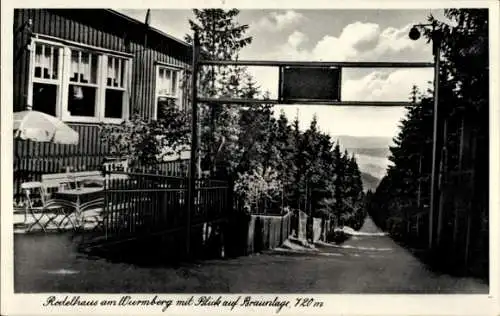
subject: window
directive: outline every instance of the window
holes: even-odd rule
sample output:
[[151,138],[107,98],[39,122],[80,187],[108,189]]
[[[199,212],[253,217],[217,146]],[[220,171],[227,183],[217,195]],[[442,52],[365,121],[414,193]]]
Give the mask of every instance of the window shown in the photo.
[[155,105],[155,112],[153,116],[154,118],[161,119],[163,115],[162,116],[162,112],[169,107],[175,106],[179,107],[181,106],[180,85],[181,75],[181,71],[177,68],[162,65],[158,65],[156,71],[156,82]]
[[99,57],[95,54],[79,50],[71,50],[71,57],[69,71],[69,89],[67,106],[67,110],[70,116],[89,117],[97,117],[97,92],[98,88],[97,77],[98,66],[97,61]]
[[126,72],[125,64],[126,66],[126,60],[115,57],[108,57],[107,66],[106,84],[105,99],[105,118],[110,118],[119,119],[122,117],[124,109],[126,90],[125,78]]
[[41,39],[34,39],[31,47],[30,80],[28,100],[33,109],[61,118],[66,121],[83,122],[119,122],[128,116],[128,94],[131,62],[130,58],[118,56],[112,53],[103,52],[98,49],[75,47]]
[[33,109],[42,112],[55,116],[57,112],[57,105],[61,88],[61,65],[62,47],[61,47],[39,43],[35,43],[34,50],[31,66],[32,64],[32,83],[29,94],[32,100],[31,104]]

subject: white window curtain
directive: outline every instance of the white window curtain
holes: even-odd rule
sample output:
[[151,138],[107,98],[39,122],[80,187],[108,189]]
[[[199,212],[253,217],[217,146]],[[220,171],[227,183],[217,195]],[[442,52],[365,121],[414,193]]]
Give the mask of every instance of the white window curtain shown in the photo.
[[171,88],[171,95],[176,95],[177,91],[177,71],[172,71]]
[[124,87],[123,76],[125,63],[124,62],[121,58],[112,57],[108,57],[107,76],[107,85],[113,87],[118,87],[122,88]]
[[177,71],[172,70],[163,68],[159,68],[158,79],[158,95],[165,96],[176,96],[177,92],[177,86],[178,76]]
[[58,54],[58,49],[52,46],[48,45],[41,44],[37,44],[35,51],[35,56],[34,60],[35,66],[40,68],[40,73],[37,77],[48,79],[56,79],[53,75],[57,73],[58,63],[57,62]]
[[35,54],[35,66],[38,66],[43,67],[44,62],[43,49],[43,45],[39,44],[36,45]]
[[71,58],[70,73],[70,77],[73,78],[76,74],[76,81],[78,81],[79,73],[80,72],[79,67],[79,52],[77,51],[72,51]]
[[81,77],[81,81],[85,81],[86,83],[90,83],[91,81],[91,62],[90,64],[91,54],[87,53],[80,52],[81,56],[81,73],[80,71]]
[[42,68],[43,69],[44,68],[49,69],[50,67],[50,48],[45,46],[46,45],[37,45],[37,53],[35,59],[36,64]]
[[76,73],[76,78],[71,81],[86,83],[91,83],[92,77],[91,75],[92,71],[92,55],[88,53],[80,51],[73,50],[71,54],[70,77],[73,79]]

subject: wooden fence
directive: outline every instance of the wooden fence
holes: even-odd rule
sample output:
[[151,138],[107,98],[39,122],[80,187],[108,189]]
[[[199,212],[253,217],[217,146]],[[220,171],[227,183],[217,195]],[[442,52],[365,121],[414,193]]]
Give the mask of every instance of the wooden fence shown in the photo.
[[[100,154],[96,155],[78,154],[70,155],[58,156],[54,155],[48,156],[38,156],[34,157],[28,156],[15,156],[13,166],[13,178],[14,182],[13,189],[13,197],[16,204],[22,202],[22,193],[20,187],[23,182],[34,181],[40,181],[43,174],[66,172],[66,167],[71,167],[73,171],[83,171],[102,170],[104,161],[108,158]],[[140,165],[135,167],[135,171],[149,173],[172,176],[187,176],[189,160],[176,160],[172,161],[168,161],[147,165]]]
[[278,247],[290,236],[292,229],[292,213],[289,212],[280,216],[258,215],[253,215],[237,212],[231,215],[230,224],[227,228],[226,235],[231,238],[226,242],[226,253],[230,256],[246,255]]
[[[186,243],[186,232],[190,232],[191,247],[196,251],[203,250],[216,238],[222,237],[219,223],[226,221],[232,209],[230,185],[224,181],[209,179],[196,180],[195,187],[195,207],[191,212],[189,231],[187,227],[188,197],[188,178],[139,173],[108,171],[105,175],[113,175],[112,180],[106,181],[104,191],[104,202],[103,219],[101,227],[85,240],[85,247],[101,247],[110,244],[143,241],[137,248],[145,247],[171,248],[176,257],[180,257]],[[222,238],[218,247],[222,248]]]

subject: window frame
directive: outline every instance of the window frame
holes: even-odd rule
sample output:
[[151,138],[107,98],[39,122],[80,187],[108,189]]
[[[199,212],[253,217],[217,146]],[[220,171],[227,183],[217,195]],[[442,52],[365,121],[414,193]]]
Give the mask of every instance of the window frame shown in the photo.
[[[28,106],[33,106],[33,91],[34,83],[57,84],[58,87],[55,108],[55,116],[66,122],[85,123],[110,123],[119,124],[129,118],[129,114],[132,74],[132,55],[108,50],[92,46],[64,40],[49,36],[48,39],[39,34],[34,34],[29,45],[29,65],[27,102]],[[71,51],[85,51],[97,56],[97,76],[95,84],[81,84],[87,86],[91,86],[96,88],[96,94],[95,115],[91,117],[83,116],[75,116],[70,114],[68,108],[68,103],[69,89],[71,84],[79,85],[80,83],[70,81],[71,61]],[[123,92],[122,114],[122,118],[105,118],[105,103],[106,89],[114,87],[107,87],[106,80],[107,63],[108,57],[118,58],[125,63],[122,76],[124,76],[123,87],[117,88]],[[38,44],[59,48],[58,73],[58,79],[54,80],[35,78],[35,68],[36,46]]]
[[[28,103],[29,108],[33,108],[33,91],[35,83],[48,84],[57,85],[57,91],[55,109],[55,113],[57,117],[61,117],[61,102],[62,100],[64,87],[63,86],[63,75],[64,45],[59,44],[50,42],[43,40],[38,40],[36,41],[32,41],[28,47],[29,52],[29,62],[28,69],[29,73],[28,78],[27,105]],[[56,47],[59,51],[58,62],[58,79],[44,79],[35,77],[35,68],[36,48],[36,44],[40,44],[48,46]]]
[[[153,103],[153,117],[152,115],[153,120],[158,120],[158,98],[162,96],[166,97],[170,99],[173,99],[177,101],[177,108],[182,110],[183,106],[183,93],[181,83],[184,73],[185,69],[183,67],[171,64],[164,63],[156,61],[154,67],[155,65],[155,89]],[[163,95],[159,93],[160,91],[158,83],[160,71],[160,69],[174,71],[177,73],[176,94],[174,95]]]
[[[103,106],[99,107],[100,112],[101,122],[119,124],[125,120],[129,118],[130,96],[131,92],[132,70],[132,59],[123,57],[115,54],[109,54],[109,53],[105,55],[104,54],[102,60],[101,73],[100,77],[103,82],[103,88],[100,97],[102,101]],[[106,78],[106,71],[109,57],[117,58],[122,59],[125,63],[124,70],[124,74],[121,75],[125,77],[123,81],[123,87],[111,87],[107,86]],[[122,118],[109,118],[105,117],[105,109],[106,105],[105,102],[106,90],[111,89],[116,90],[123,91]]]
[[[101,81],[100,71],[102,55],[96,52],[88,51],[91,54],[97,55],[97,74],[96,83],[88,83],[88,84],[70,81],[71,73],[72,54],[74,51],[85,52],[88,50],[78,48],[66,47],[64,49],[65,53],[65,57],[63,66],[65,82],[63,81],[66,91],[63,101],[61,105],[62,109],[62,117],[63,121],[72,122],[81,122],[98,123],[100,120],[100,109],[101,101],[100,97]],[[94,108],[94,116],[83,116],[71,115],[68,106],[68,99],[70,91],[69,92],[70,85],[92,87],[96,89],[96,92]]]

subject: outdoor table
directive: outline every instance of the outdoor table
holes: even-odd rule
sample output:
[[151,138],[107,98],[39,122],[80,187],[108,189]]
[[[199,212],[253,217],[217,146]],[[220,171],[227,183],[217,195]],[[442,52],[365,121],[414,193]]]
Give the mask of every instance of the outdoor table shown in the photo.
[[84,200],[90,196],[101,196],[105,188],[101,187],[80,187],[82,188],[70,189],[65,189],[54,193],[54,196],[59,197],[57,198],[68,200],[76,203],[75,211],[77,216],[77,221],[79,225],[82,216],[80,208],[83,203],[88,202]]

